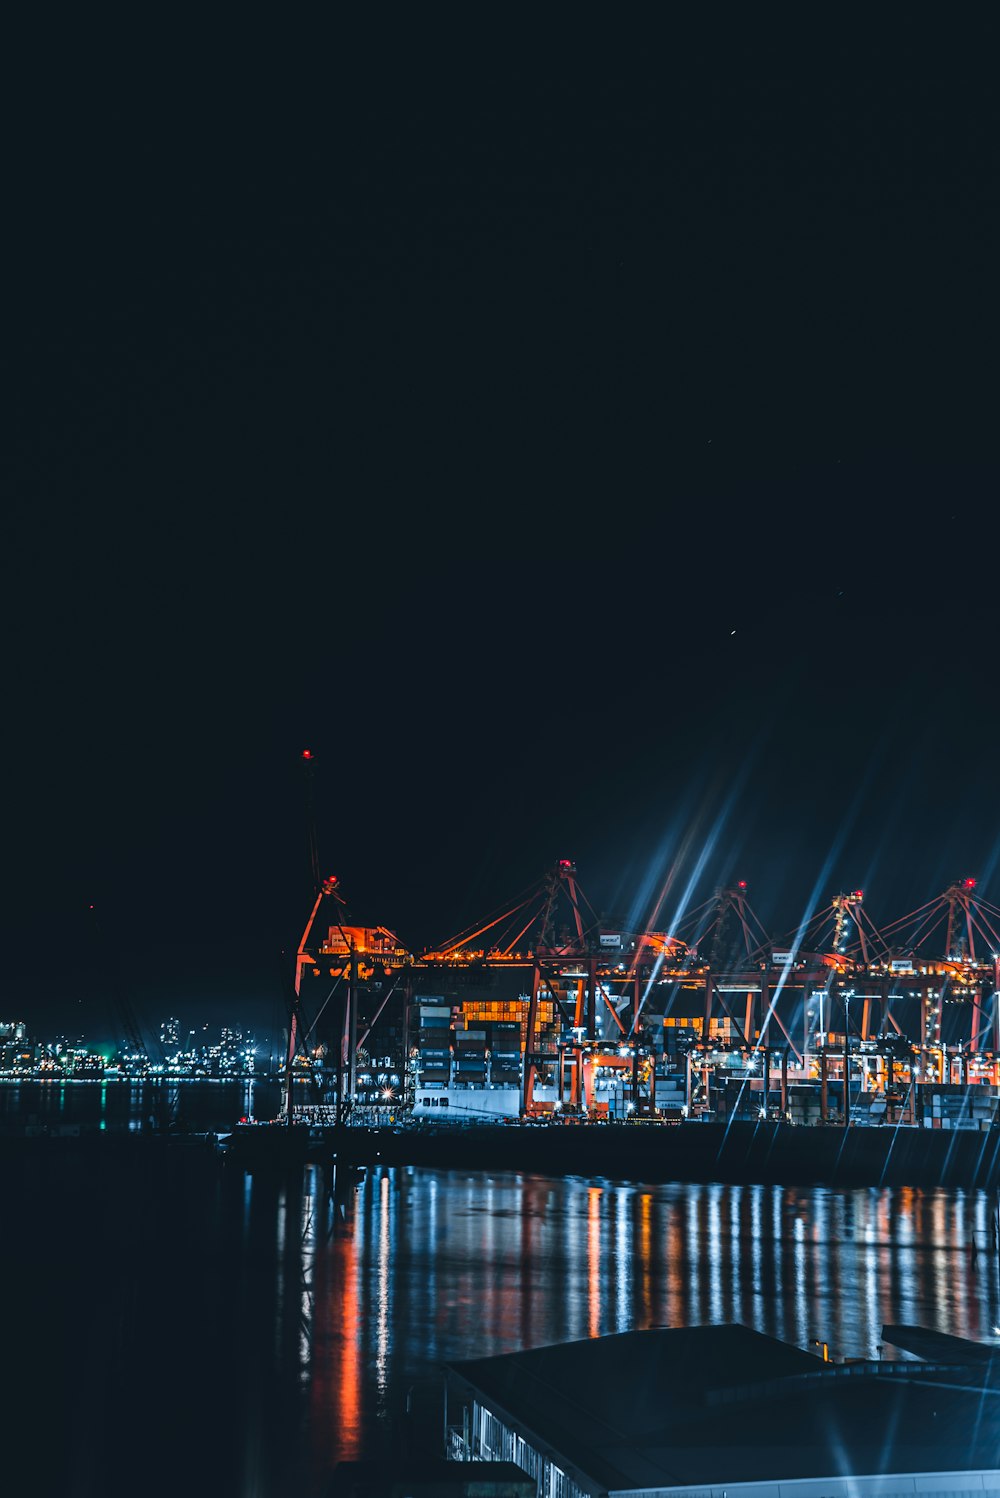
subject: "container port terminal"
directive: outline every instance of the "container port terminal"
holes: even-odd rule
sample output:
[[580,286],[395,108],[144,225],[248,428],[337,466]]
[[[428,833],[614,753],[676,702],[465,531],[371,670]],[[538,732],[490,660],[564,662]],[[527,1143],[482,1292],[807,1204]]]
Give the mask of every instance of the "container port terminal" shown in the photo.
[[880,929],[869,918],[861,888],[835,894],[813,918],[782,939],[769,937],[755,913],[746,881],[719,889],[671,930],[636,930],[594,911],[572,860],[560,859],[507,904],[432,950],[412,953],[388,927],[352,924],[338,879],[320,881],[288,982],[288,1039],[283,1121],[319,1124],[654,1123],[751,1121],[984,1132],[997,1126],[1000,1089],[1000,913],[966,876],[923,905]]

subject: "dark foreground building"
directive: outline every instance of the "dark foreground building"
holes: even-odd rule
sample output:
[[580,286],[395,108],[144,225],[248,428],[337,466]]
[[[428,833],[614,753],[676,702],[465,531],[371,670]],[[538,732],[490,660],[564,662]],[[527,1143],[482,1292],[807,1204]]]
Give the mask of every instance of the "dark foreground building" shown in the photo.
[[538,1498],[568,1498],[612,1494],[627,1498],[871,1498],[1000,1492],[1000,1364],[993,1350],[915,1328],[884,1328],[884,1339],[922,1359],[834,1364],[739,1324],[627,1333],[449,1365],[451,1453],[475,1461],[514,1461],[534,1478]]
[[509,1462],[455,1463],[442,1459],[377,1459],[341,1462],[336,1469],[328,1498],[536,1498],[536,1485],[524,1470]]

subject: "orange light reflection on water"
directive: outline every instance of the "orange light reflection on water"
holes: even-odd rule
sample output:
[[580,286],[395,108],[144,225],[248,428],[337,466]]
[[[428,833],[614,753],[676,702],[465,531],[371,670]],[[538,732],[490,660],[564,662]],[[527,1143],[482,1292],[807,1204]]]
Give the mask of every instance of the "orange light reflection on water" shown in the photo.
[[589,1189],[588,1204],[587,1260],[588,1264],[588,1331],[591,1338],[600,1337],[601,1285],[601,1188],[593,1187]]

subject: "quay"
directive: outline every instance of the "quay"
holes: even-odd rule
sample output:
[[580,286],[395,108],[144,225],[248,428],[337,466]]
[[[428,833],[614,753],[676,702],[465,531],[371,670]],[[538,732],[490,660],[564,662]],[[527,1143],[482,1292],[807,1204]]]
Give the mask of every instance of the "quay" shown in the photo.
[[228,1143],[230,1159],[248,1166],[313,1161],[368,1168],[408,1166],[475,1171],[513,1171],[624,1180],[800,1185],[941,1187],[994,1190],[1000,1188],[1000,1130],[947,1132],[904,1127],[852,1128],[798,1126],[783,1122],[730,1120],[725,1122],[683,1122],[678,1124],[576,1123],[571,1125],[495,1124],[390,1127],[334,1126],[310,1130],[277,1124],[236,1126]]

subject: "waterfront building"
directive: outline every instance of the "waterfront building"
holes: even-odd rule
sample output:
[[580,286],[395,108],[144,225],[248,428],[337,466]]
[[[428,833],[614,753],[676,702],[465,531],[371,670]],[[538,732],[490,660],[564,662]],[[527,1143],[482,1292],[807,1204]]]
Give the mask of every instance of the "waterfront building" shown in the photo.
[[34,1064],[36,1057],[35,1047],[28,1040],[26,1023],[22,1020],[0,1021],[0,1072],[13,1073],[29,1070]]
[[159,1038],[161,1045],[172,1054],[180,1049],[180,1024],[178,1018],[169,1017],[161,1021]]
[[916,1359],[832,1362],[739,1324],[622,1333],[449,1365],[448,1453],[458,1461],[514,1461],[535,1479],[537,1498],[842,1498],[901,1498],[918,1493],[948,1495],[1000,1492],[1000,1350],[914,1328],[883,1327],[883,1339]]

